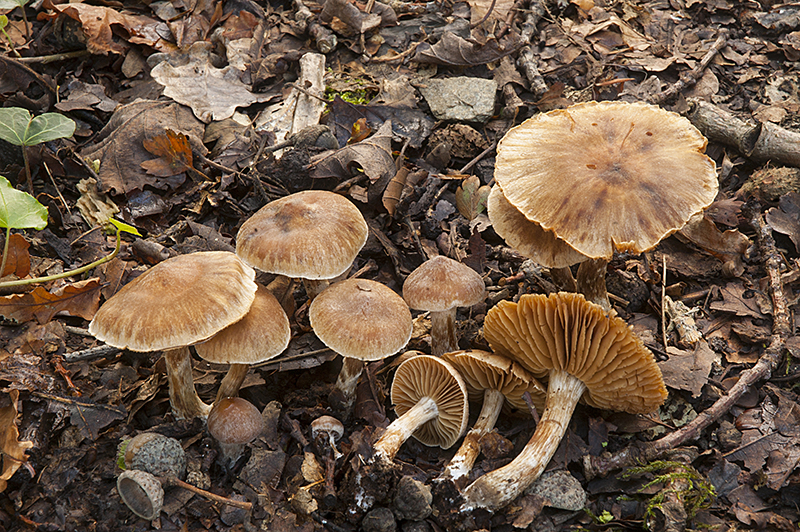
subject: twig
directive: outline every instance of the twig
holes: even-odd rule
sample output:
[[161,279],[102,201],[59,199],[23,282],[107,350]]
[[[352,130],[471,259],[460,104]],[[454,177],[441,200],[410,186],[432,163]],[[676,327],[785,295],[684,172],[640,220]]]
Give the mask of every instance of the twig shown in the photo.
[[727,44],[728,36],[727,31],[722,30],[713,45],[697,65],[690,71],[682,76],[679,80],[663,91],[652,96],[649,100],[650,103],[657,104],[661,104],[676,96],[685,89],[694,86],[704,73],[710,63],[723,47]]
[[746,211],[750,223],[757,233],[759,246],[768,275],[773,307],[773,326],[769,344],[755,365],[741,373],[736,384],[710,407],[680,429],[658,440],[637,446],[631,446],[613,455],[606,453],[601,457],[584,456],[584,467],[587,479],[605,475],[613,470],[649,462],[668,450],[673,449],[689,441],[697,439],[702,431],[722,416],[756,383],[770,378],[785,352],[787,339],[792,334],[792,327],[780,273],[781,259],[772,236],[770,227],[763,221],[759,204],[746,204],[743,215]]
[[102,345],[95,347],[64,354],[64,358],[65,362],[74,362],[82,360],[88,360],[92,359],[103,358],[112,354],[122,351],[118,348],[106,345]]
[[248,511],[252,510],[252,503],[244,501],[239,501],[218,495],[211,492],[207,491],[185,482],[175,477],[170,476],[161,479],[164,486],[177,486],[215,502],[226,505],[244,509]]
[[484,150],[459,170],[459,174],[464,174],[493,150],[496,148],[497,142],[498,141],[494,141],[489,147]]
[[46,64],[59,61],[83,57],[92,54],[87,50],[76,51],[56,54],[43,56],[27,57],[21,57],[14,59],[18,62],[23,63],[31,63]]

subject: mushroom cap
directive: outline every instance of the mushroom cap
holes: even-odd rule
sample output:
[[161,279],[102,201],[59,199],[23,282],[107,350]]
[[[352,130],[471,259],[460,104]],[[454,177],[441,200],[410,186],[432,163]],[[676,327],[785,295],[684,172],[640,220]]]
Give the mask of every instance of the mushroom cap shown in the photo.
[[549,268],[564,268],[584,261],[589,258],[575,250],[551,231],[544,230],[538,223],[530,221],[515,207],[508,202],[499,185],[495,185],[488,196],[487,207],[488,215],[497,234],[505,240],[507,244],[523,255],[532,259],[538,263]]
[[285,350],[291,338],[291,331],[288,317],[275,296],[263,286],[258,285],[255,299],[248,313],[240,320],[224,329],[206,341],[195,345],[195,349],[200,357],[212,363],[227,364],[256,364],[270,360]]
[[264,419],[258,409],[251,403],[241,397],[227,397],[216,403],[209,414],[207,422],[208,430],[212,437],[222,444],[245,444],[251,442],[263,432],[265,427]]
[[404,300],[391,289],[375,281],[354,278],[335,283],[327,288],[314,299],[309,308],[309,319],[315,334],[325,345],[342,356],[368,361],[377,360],[393,355],[402,349],[408,342],[411,336],[413,325],[410,310]]
[[611,258],[615,249],[638,253],[652,248],[662,239],[681,228],[691,216],[711,204],[717,194],[718,184],[714,162],[704,154],[707,140],[688,120],[674,113],[644,103],[588,102],[567,108],[537,115],[509,131],[498,144],[495,177],[507,200],[530,220],[555,233],[579,252],[591,258]]
[[443,358],[459,371],[466,385],[470,402],[477,403],[483,401],[485,389],[494,389],[500,391],[506,399],[504,406],[519,410],[527,411],[528,407],[522,395],[527,391],[530,395],[531,399],[539,412],[543,412],[547,392],[546,388],[518,363],[509,358],[489,352],[480,350],[464,350],[444,354]]
[[502,301],[488,312],[484,322],[484,336],[494,352],[516,360],[538,378],[543,379],[554,369],[565,371],[582,381],[588,387],[583,397],[586,403],[597,408],[635,413],[648,413],[657,409],[668,396],[660,371],[652,354],[620,317],[607,315],[600,306],[586,301],[581,294],[560,292],[549,295],[523,295],[517,303]]
[[358,208],[347,199],[333,192],[318,190],[308,190],[292,194],[269,203],[258,211],[241,226],[237,236],[236,253],[248,264],[260,270],[292,277],[314,280],[331,279],[337,277],[348,269],[367,240],[368,226]]
[[485,283],[479,274],[469,267],[448,257],[439,255],[426,261],[412,272],[407,278],[403,286],[403,297],[411,308],[419,310],[438,312],[446,311],[455,307],[466,307],[474,305],[483,300],[485,292]]
[[421,426],[413,433],[413,437],[428,446],[438,446],[444,449],[451,447],[461,436],[466,429],[469,415],[467,389],[463,378],[453,366],[441,358],[429,355],[418,355],[403,362],[396,370],[391,389],[391,398],[397,414],[401,416],[413,407],[424,397],[429,397],[436,402],[440,415]]
[[222,251],[210,251],[177,256],[161,262],[123,287],[100,308],[89,326],[90,333],[110,346],[143,352],[187,346],[206,339],[239,320],[248,312],[256,294],[255,272],[233,253]]
[[334,440],[337,441],[344,435],[344,427],[341,421],[329,415],[325,415],[317,418],[311,422],[311,435],[314,440],[320,433],[324,433],[328,435],[332,435]]

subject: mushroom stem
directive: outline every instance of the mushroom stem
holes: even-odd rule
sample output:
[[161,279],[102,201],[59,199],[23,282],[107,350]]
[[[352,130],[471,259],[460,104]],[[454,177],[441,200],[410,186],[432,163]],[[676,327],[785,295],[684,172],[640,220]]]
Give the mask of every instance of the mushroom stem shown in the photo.
[[221,383],[215,401],[217,402],[224,398],[237,396],[240,389],[245,379],[250,367],[248,364],[231,364],[227,373]]
[[481,413],[472,428],[466,435],[460,448],[450,461],[438,479],[444,480],[449,478],[455,482],[469,474],[480,452],[480,439],[493,429],[501,411],[505,398],[501,392],[495,389],[485,389]]
[[358,359],[350,357],[343,357],[343,364],[339,374],[335,385],[336,389],[340,390],[343,395],[344,399],[343,405],[348,409],[353,405],[358,380],[364,368],[364,362]]
[[455,327],[457,308],[455,307],[444,311],[431,311],[430,315],[431,323],[431,348],[433,356],[440,356],[446,353],[459,350],[456,334],[456,327]]
[[569,267],[550,268],[550,274],[554,283],[560,290],[570,292],[577,292],[578,290],[575,278],[572,273]]
[[590,259],[581,263],[578,269],[577,276],[577,291],[585,296],[586,300],[599,305],[608,312],[611,308],[606,286],[606,268],[608,261],[604,259]]
[[510,463],[480,477],[466,488],[464,494],[465,502],[461,510],[468,511],[481,507],[494,512],[503,507],[518,496],[539,477],[557,449],[560,441],[565,433],[575,407],[586,389],[586,385],[579,379],[562,370],[553,370],[550,374],[545,409],[533,435],[521,453]]
[[164,350],[164,357],[166,364],[168,378],[170,401],[175,416],[180,419],[191,419],[195,417],[207,417],[212,407],[203,402],[199,397],[194,386],[192,373],[191,358],[188,347]]
[[414,406],[388,426],[386,430],[373,447],[375,459],[391,462],[401,446],[418,428],[439,415],[439,410],[436,402],[433,398],[424,396]]

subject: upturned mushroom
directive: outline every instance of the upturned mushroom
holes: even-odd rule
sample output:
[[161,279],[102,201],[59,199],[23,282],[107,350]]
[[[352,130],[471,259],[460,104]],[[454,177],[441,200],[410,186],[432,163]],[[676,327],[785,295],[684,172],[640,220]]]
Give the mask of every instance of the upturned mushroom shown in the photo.
[[544,411],[533,435],[521,453],[509,464],[481,476],[465,489],[463,510],[482,508],[494,511],[506,505],[539,477],[556,450],[566,430],[575,407],[581,398],[588,404],[597,408],[635,413],[648,413],[656,410],[665,400],[667,393],[660,371],[651,353],[621,318],[606,313],[599,305],[586,301],[582,294],[562,293],[547,295],[523,295],[517,303],[502,301],[488,312],[484,324],[484,334],[493,351],[516,360],[536,377],[549,380]]
[[453,366],[439,357],[420,354],[404,361],[396,370],[391,389],[391,400],[399,417],[389,425],[373,447],[375,460],[385,463],[390,463],[404,442],[412,436],[426,446],[438,446],[447,450],[459,439],[466,429],[469,413],[467,390],[463,378]]
[[578,272],[578,290],[606,309],[610,308],[605,287],[605,267],[615,251],[640,253],[656,246],[659,241],[682,228],[692,216],[710,205],[717,193],[718,185],[714,162],[704,154],[707,140],[688,120],[674,113],[644,103],[589,102],[535,116],[509,131],[498,144],[495,179],[505,198],[530,221],[550,232],[589,259],[582,262]]
[[459,350],[456,332],[456,315],[458,307],[466,307],[474,305],[483,300],[485,292],[485,284],[480,275],[468,266],[444,256],[436,256],[426,261],[409,275],[403,284],[403,296],[410,308],[417,310],[430,311],[431,327],[431,349],[433,355],[440,356],[444,353]]
[[256,293],[255,272],[233,253],[215,251],[189,254],[168,259],[158,264],[126,285],[101,307],[89,325],[89,331],[97,338],[114,347],[143,352],[163,350],[167,369],[171,407],[178,418],[206,417],[210,409],[199,397],[194,387],[189,346],[207,339],[245,316],[253,303]]
[[466,385],[470,403],[482,403],[479,416],[472,428],[468,431],[460,448],[449,462],[439,478],[452,480],[458,486],[462,488],[481,450],[480,439],[493,429],[502,410],[529,410],[523,395],[527,392],[539,413],[544,409],[546,389],[526,370],[509,358],[481,350],[467,350],[448,353],[442,357],[460,372]]
[[344,197],[333,192],[320,190],[309,190],[292,194],[269,203],[258,211],[241,226],[237,236],[236,253],[248,264],[259,270],[303,280],[310,301],[329,285],[331,280],[348,271],[368,237],[368,226],[358,208]]
[[264,432],[265,424],[262,415],[252,403],[240,397],[227,397],[215,403],[208,417],[207,427],[209,434],[218,442],[225,467],[232,467],[241,455],[246,445],[254,440]]
[[309,308],[309,320],[316,335],[326,346],[344,357],[342,366],[335,387],[343,396],[343,407],[347,411],[353,403],[357,382],[363,370],[364,362],[383,359],[400,351],[410,341],[413,325],[410,310],[404,300],[391,289],[375,281],[353,278],[333,284],[313,300]]

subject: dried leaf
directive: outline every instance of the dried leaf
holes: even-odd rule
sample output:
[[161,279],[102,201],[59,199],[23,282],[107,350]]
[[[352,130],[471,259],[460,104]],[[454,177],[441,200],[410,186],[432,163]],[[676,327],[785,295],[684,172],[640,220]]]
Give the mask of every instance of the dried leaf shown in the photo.
[[766,214],[766,222],[777,232],[787,235],[793,242],[796,250],[800,253],[800,195],[796,192],[790,192],[780,197],[779,208],[774,207],[768,210]]
[[19,392],[15,390],[9,390],[10,406],[0,408],[0,454],[2,454],[2,468],[0,472],[0,493],[7,488],[7,480],[11,478],[18,468],[27,463],[26,450],[34,446],[33,442],[27,441],[19,441],[19,432],[16,425],[16,419],[18,414],[17,403]]
[[376,134],[356,144],[350,145],[330,153],[323,154],[318,158],[312,159],[310,174],[312,178],[322,178],[333,177],[344,179],[351,177],[354,171],[354,166],[360,167],[372,183],[384,177],[395,175],[395,163],[392,156],[391,143],[391,122],[387,121],[380,128]]
[[451,66],[470,66],[481,65],[497,61],[504,57],[513,53],[523,45],[515,34],[508,34],[500,40],[490,40],[484,45],[470,42],[447,30],[438,42],[432,46],[424,44],[418,47],[413,60],[417,62]]
[[678,233],[694,244],[723,261],[727,261],[734,257],[740,257],[750,244],[750,240],[736,229],[721,232],[711,220],[702,215],[696,215]]
[[16,294],[0,298],[0,316],[22,323],[35,319],[41,324],[47,323],[59,312],[66,312],[73,316],[78,316],[88,320],[92,319],[99,305],[99,299],[101,286],[97,279],[93,278],[65,286],[54,293],[50,293],[41,286],[37,286],[32,292],[24,294]]
[[721,293],[723,297],[723,301],[715,301],[710,304],[710,309],[734,313],[738,316],[749,316],[755,318],[762,319],[766,318],[759,306],[755,291],[751,290],[746,291],[739,283],[730,283],[721,289]]
[[463,181],[456,192],[456,206],[458,210],[468,221],[472,221],[476,216],[486,210],[486,205],[491,188],[486,185],[481,186],[480,177],[473,175]]
[[143,141],[143,146],[148,152],[160,158],[142,162],[141,166],[149,173],[160,177],[168,177],[193,170],[193,163],[192,150],[188,138],[182,133],[167,129],[165,133]]
[[348,140],[347,144],[354,144],[360,142],[366,138],[372,133],[372,129],[368,125],[366,119],[362,117],[353,123],[351,130],[351,134]]
[[[20,279],[28,275],[30,271],[30,256],[28,252],[30,245],[20,234],[12,234],[9,239],[8,252],[8,258],[3,272],[0,272],[0,277],[13,274]],[[2,255],[0,252],[0,262],[2,262]]]
[[396,206],[399,202],[410,171],[407,167],[402,167],[389,182],[387,185],[382,198],[382,202],[390,216],[394,216]]
[[81,194],[76,203],[76,205],[85,219],[94,227],[99,226],[104,226],[108,224],[108,220],[120,211],[116,204],[112,201],[104,194],[98,192],[96,179],[91,178],[87,178],[79,181],[76,187]]
[[682,350],[671,346],[666,349],[670,359],[658,363],[662,373],[665,384],[671,388],[690,391],[693,397],[700,397],[703,386],[707,383],[712,364],[718,356],[708,345],[705,340],[700,340],[692,351]]

